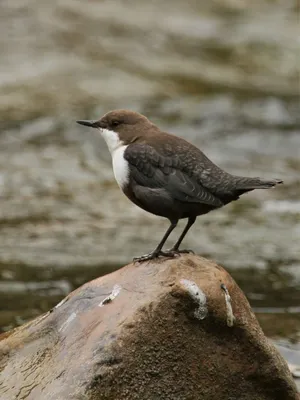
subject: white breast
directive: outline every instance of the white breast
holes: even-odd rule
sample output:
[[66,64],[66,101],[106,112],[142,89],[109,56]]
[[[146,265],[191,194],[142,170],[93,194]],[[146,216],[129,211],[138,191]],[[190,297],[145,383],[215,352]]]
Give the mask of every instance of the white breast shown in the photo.
[[129,169],[128,162],[124,158],[124,153],[127,147],[119,138],[119,135],[115,132],[111,130],[103,129],[99,129],[102,136],[107,144],[107,145],[112,157],[112,161],[115,178],[120,188],[123,189],[126,184],[128,183],[129,179]]
[[115,178],[117,182],[121,189],[123,189],[126,184],[128,183],[129,179],[129,168],[128,163],[125,159],[124,157],[124,153],[128,145],[124,145],[119,147],[112,153],[112,157],[113,167]]

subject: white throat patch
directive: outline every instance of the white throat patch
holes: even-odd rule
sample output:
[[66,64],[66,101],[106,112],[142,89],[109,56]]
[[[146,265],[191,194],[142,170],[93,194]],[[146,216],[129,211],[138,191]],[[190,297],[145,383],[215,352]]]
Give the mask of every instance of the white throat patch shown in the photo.
[[111,130],[103,129],[99,129],[99,130],[107,145],[112,157],[112,161],[115,178],[120,188],[123,189],[126,184],[128,183],[129,179],[129,169],[128,162],[124,158],[124,153],[127,147],[119,138],[119,135],[115,132]]
[[99,128],[99,130],[106,143],[111,154],[119,147],[123,145],[122,141],[120,141],[119,136],[117,133],[111,130]]

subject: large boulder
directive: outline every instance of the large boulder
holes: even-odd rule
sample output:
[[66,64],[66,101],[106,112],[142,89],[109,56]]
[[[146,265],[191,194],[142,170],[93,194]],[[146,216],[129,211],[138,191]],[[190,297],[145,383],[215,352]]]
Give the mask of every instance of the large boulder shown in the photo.
[[291,375],[285,362],[264,335],[244,295],[230,275],[222,268],[214,263],[197,256],[187,255],[172,259],[164,259],[128,265],[117,271],[88,283],[73,292],[52,310],[28,323],[0,337],[0,396],[1,400],[191,400],[294,400],[299,398]]

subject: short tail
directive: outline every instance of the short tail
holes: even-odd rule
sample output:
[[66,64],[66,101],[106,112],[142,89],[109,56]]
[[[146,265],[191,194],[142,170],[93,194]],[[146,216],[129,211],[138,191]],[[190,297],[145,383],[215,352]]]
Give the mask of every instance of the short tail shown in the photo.
[[244,191],[242,190],[248,191],[256,189],[267,189],[283,183],[283,181],[279,179],[272,179],[268,180],[259,178],[238,178],[236,182],[236,189]]

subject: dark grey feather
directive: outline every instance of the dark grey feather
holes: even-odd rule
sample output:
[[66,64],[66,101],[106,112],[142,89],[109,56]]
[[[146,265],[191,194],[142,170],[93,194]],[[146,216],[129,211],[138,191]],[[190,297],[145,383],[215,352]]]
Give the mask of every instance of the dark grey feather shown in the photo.
[[192,174],[188,174],[181,162],[179,157],[169,157],[159,154],[153,147],[143,144],[129,145],[124,154],[124,158],[128,161],[130,168],[130,176],[137,184],[148,188],[157,189],[162,188],[173,198],[179,201],[184,202],[198,203],[207,204],[216,207],[220,207],[225,204],[207,189],[201,185]]

